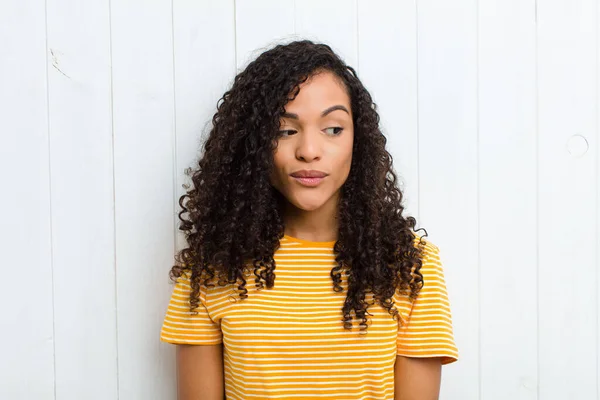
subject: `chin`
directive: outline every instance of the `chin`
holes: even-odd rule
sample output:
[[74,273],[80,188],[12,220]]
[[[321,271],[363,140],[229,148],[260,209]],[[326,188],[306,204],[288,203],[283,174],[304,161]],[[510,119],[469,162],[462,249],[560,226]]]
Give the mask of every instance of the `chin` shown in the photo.
[[322,207],[325,203],[325,201],[310,199],[304,199],[306,200],[298,199],[293,199],[295,200],[291,202],[295,207],[304,211],[313,211],[318,209]]

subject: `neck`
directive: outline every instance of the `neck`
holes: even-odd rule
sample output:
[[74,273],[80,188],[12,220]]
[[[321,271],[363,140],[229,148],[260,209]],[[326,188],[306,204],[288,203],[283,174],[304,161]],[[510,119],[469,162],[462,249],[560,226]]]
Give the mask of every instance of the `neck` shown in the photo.
[[309,241],[322,242],[338,240],[338,231],[339,227],[338,214],[338,204],[337,199],[332,199],[316,210],[307,211],[298,208],[289,203],[286,204],[284,215],[285,234],[297,238]]

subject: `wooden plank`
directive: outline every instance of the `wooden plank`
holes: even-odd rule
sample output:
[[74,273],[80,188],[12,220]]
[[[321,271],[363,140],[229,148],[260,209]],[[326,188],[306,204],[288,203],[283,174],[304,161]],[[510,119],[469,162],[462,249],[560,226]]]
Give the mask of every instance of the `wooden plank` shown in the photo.
[[83,3],[73,0],[52,0],[47,2],[48,24],[48,43],[50,55],[49,81],[50,143],[52,195],[55,326],[56,342],[56,396],[60,399],[117,399],[117,364],[114,230],[110,46],[109,1],[96,0]]
[[54,399],[54,345],[53,326],[51,214],[47,112],[47,88],[45,10],[44,2],[36,0],[18,1],[0,1],[0,119],[2,126],[0,153],[0,178],[4,189],[0,201],[0,246],[1,262],[5,276],[0,285],[0,301],[2,305],[2,340],[0,346],[0,398],[13,400]]
[[479,338],[478,179],[477,114],[477,11],[476,0],[461,0],[457,2],[433,1],[418,1],[417,16],[418,35],[419,191],[419,226],[426,229],[432,242],[440,248],[453,316],[454,330],[460,358],[459,362],[444,369],[445,380],[440,398],[468,400],[479,399]]
[[[535,192],[537,169],[536,115],[535,0],[512,0],[500,3],[492,0],[482,0],[479,4],[479,140],[480,241],[481,345],[481,398],[493,400],[537,400],[537,283],[536,220],[535,212],[537,197]],[[516,226],[525,240],[514,240]]]
[[[596,319],[600,324],[600,277],[598,271],[600,271],[600,182],[600,103],[597,97],[596,102],[596,125],[595,136],[590,134],[591,139],[589,142],[590,147],[589,151],[595,151],[596,157],[596,175],[595,179],[596,185],[596,262],[595,268],[596,272],[596,294],[597,304],[596,302],[597,312]],[[600,23],[600,7],[597,7],[596,22],[597,26],[596,31],[596,53],[600,54]],[[600,362],[600,332],[600,325],[597,324],[596,340],[597,346],[597,358]],[[597,386],[597,398],[600,398],[600,368],[597,368],[597,374],[596,378]],[[596,93],[600,93],[600,80],[596,74]],[[600,65],[596,64],[596,71],[600,70]]]
[[351,66],[358,70],[357,39],[357,0],[332,0],[328,1],[312,0],[295,1],[295,33],[300,37],[326,43]]
[[386,146],[393,158],[399,185],[403,192],[406,215],[412,215],[418,220],[418,153],[417,118],[417,66],[416,27],[416,5],[414,1],[402,2],[391,0],[376,1],[358,0],[358,62],[360,66],[359,77],[371,94],[377,106],[380,117],[380,127],[387,140]]
[[272,47],[278,43],[289,41],[294,39],[295,22],[294,17],[294,0],[236,0],[235,5],[236,59],[238,72],[242,70],[247,64],[265,50]]
[[119,397],[123,399],[163,399],[174,398],[171,381],[172,349],[159,345],[159,335],[164,315],[164,303],[171,290],[166,273],[173,263],[175,206],[174,201],[174,172],[175,158],[172,20],[172,1],[138,1],[112,2],[112,47],[116,233],[119,367]]
[[598,305],[594,294],[597,290],[596,221],[591,217],[597,209],[595,193],[597,185],[597,153],[588,148],[597,134],[597,80],[596,2],[592,0],[563,0],[537,3],[538,41],[538,80],[539,128],[538,135],[539,157],[538,210],[539,226],[539,365],[540,399],[589,399],[597,396],[597,319]]

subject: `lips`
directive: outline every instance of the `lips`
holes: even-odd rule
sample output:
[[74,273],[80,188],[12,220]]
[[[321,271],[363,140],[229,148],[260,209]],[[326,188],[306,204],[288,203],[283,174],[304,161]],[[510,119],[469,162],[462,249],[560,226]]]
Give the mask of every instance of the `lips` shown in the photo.
[[315,170],[300,170],[302,171],[297,171],[289,175],[293,176],[291,177],[300,178],[322,178],[326,176],[327,176],[327,174],[321,171]]
[[313,188],[319,186],[320,184],[328,174],[322,171],[314,170],[300,170],[293,173],[289,175],[296,181],[303,186],[307,187],[311,187]]

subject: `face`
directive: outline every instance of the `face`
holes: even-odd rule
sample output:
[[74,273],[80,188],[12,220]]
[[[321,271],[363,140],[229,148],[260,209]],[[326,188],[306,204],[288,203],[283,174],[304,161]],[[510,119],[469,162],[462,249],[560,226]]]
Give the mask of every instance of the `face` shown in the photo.
[[271,175],[271,183],[288,201],[292,206],[305,211],[313,211],[325,206],[337,206],[341,187],[349,175],[352,160],[353,140],[354,136],[352,114],[349,96],[343,86],[331,72],[321,72],[300,85],[300,90],[296,98],[285,106],[285,113],[281,118],[279,135],[274,156],[274,168]]

